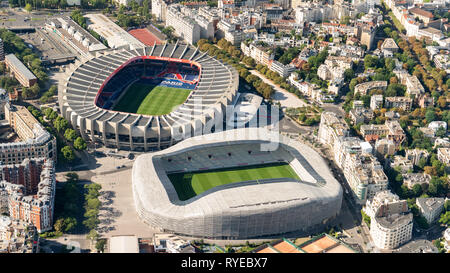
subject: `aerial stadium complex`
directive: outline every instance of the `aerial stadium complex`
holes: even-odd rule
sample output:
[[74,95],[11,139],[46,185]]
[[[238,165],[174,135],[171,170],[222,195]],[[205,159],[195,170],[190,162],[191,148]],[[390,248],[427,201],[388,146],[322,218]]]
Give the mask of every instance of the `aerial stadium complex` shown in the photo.
[[128,150],[145,151],[166,148],[185,138],[190,137],[202,130],[225,111],[225,107],[231,103],[235,97],[239,85],[238,74],[233,68],[190,46],[178,44],[159,45],[133,50],[121,49],[99,53],[94,57],[75,64],[69,70],[63,91],[59,97],[61,112],[81,134],[83,138],[110,147]]
[[[286,137],[258,128],[243,128],[192,137],[164,150],[142,155],[137,158],[132,169],[132,185],[135,204],[139,216],[145,223],[168,232],[191,237],[215,239],[245,239],[297,232],[309,233],[319,231],[339,214],[342,201],[342,188],[333,176],[324,160],[310,147]],[[263,149],[264,145],[275,144],[274,149]]]

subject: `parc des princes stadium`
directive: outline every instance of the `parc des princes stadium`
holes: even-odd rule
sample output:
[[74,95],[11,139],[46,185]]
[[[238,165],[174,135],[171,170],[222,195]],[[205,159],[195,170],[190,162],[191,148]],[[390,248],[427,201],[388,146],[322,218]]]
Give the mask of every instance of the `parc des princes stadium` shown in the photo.
[[[267,131],[260,132],[258,128],[243,128],[192,137],[162,151],[141,155],[135,161],[132,172],[132,185],[135,204],[138,214],[144,222],[154,227],[180,235],[212,239],[240,239],[255,238],[292,232],[315,232],[321,229],[339,214],[342,201],[342,189],[319,154],[306,145],[276,133],[276,139]],[[245,166],[249,168],[264,164],[276,164],[281,162],[287,164],[295,173],[297,179],[283,177],[270,179],[252,180],[239,179],[211,187],[198,194],[191,194],[188,199],[180,197],[186,189],[176,189],[170,177],[178,173],[209,172],[232,167],[239,168]],[[280,144],[271,151],[262,151],[263,144]]]
[[[95,57],[73,64],[67,73],[68,77],[64,85],[63,91],[59,97],[61,112],[64,117],[69,120],[73,127],[79,130],[83,138],[89,140],[101,143],[107,147],[139,151],[146,151],[167,148],[182,139],[175,139],[173,134],[183,134],[183,136],[190,137],[218,115],[222,115],[226,106],[232,102],[236,95],[239,83],[238,74],[235,69],[206,54],[188,45],[182,45],[176,44],[166,44],[132,50],[122,49],[100,52]],[[188,92],[178,105],[167,105],[169,110],[160,114],[151,111],[140,114],[136,112],[120,110],[127,108],[127,102],[123,103],[125,107],[117,108],[118,103],[125,96],[130,86],[137,82],[157,86],[168,86],[172,88],[182,88]],[[193,103],[201,100],[200,108]]]

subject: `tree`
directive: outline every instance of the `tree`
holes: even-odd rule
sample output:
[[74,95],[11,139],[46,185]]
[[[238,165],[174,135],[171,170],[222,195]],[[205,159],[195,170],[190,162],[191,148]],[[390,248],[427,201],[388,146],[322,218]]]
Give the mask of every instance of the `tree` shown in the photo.
[[361,214],[364,221],[365,223],[366,221],[366,223],[370,228],[371,218],[362,210],[361,209]]
[[443,224],[447,226],[450,224],[450,211],[446,211],[448,212],[443,213],[440,218],[439,221],[439,223]]
[[58,132],[65,131],[65,130],[68,126],[69,125],[67,120],[60,116],[58,116],[54,121],[54,126],[57,130]]
[[64,218],[60,218],[55,221],[54,226],[55,231],[59,233],[59,232],[63,232],[64,228]]
[[99,239],[98,241],[97,239],[96,247],[97,251],[103,253],[104,251],[104,250],[106,243],[106,239]]
[[68,128],[68,130],[67,128],[64,134],[64,136],[68,141],[73,142],[77,136],[76,131],[73,129]]
[[421,195],[422,193],[422,186],[419,184],[415,184],[412,189],[413,192],[415,197],[417,197]]
[[83,221],[83,225],[84,225],[89,229],[95,229],[100,222],[98,218],[96,217],[91,217],[87,218],[87,219]]
[[28,3],[25,5],[25,9],[29,14],[32,10],[32,7],[30,3]]
[[92,241],[96,241],[99,237],[99,235],[95,229],[91,229],[87,236],[88,240],[89,239]]
[[345,81],[348,81],[354,78],[355,74],[353,69],[347,69],[344,71],[344,75]]
[[428,109],[430,110],[427,110],[425,114],[425,118],[428,124],[429,123],[432,121],[436,120],[436,115],[434,110],[432,109]]
[[74,148],[78,150],[86,150],[87,146],[86,142],[81,137],[77,137],[74,142]]
[[65,159],[70,162],[74,160],[75,158],[74,152],[73,151],[71,147],[69,146],[64,146],[61,150],[61,151],[63,154],[64,159]]

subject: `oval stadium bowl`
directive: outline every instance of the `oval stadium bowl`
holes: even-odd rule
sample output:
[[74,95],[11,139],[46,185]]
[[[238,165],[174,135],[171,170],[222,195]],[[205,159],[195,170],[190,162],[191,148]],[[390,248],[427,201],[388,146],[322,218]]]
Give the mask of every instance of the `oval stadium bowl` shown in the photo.
[[343,191],[339,183],[335,180],[326,163],[317,152],[304,144],[278,134],[255,128],[243,128],[189,138],[165,150],[141,155],[135,161],[132,172],[132,185],[135,204],[139,216],[145,223],[163,230],[190,237],[218,239],[245,239],[299,232],[305,234],[318,231],[338,215],[341,207]]
[[178,44],[159,45],[133,50],[121,49],[99,52],[95,57],[76,63],[69,68],[63,90],[59,96],[61,113],[81,134],[85,140],[97,142],[109,147],[140,151],[147,151],[167,148],[180,141],[175,135],[181,131],[186,138],[192,136],[194,132],[202,129],[211,120],[221,117],[226,108],[235,98],[239,83],[239,76],[235,69],[206,54],[191,46]]

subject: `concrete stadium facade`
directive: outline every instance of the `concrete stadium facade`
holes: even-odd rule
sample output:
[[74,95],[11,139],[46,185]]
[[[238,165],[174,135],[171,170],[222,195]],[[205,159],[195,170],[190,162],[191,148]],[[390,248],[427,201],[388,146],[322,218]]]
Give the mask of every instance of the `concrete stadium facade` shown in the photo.
[[[135,161],[132,172],[132,185],[135,204],[139,216],[143,222],[161,230],[184,236],[212,239],[244,239],[257,238],[296,232],[304,234],[319,231],[340,213],[343,192],[339,183],[335,180],[326,163],[317,152],[304,144],[260,128],[242,128],[189,138],[165,150],[139,156]],[[177,193],[167,174],[171,173],[223,168],[236,166],[265,164],[275,162],[287,162],[297,174],[301,180],[283,178],[231,183],[215,187],[184,201],[180,201]],[[263,151],[263,145],[277,146],[271,151]]]
[[[63,116],[71,123],[74,128],[78,129],[85,140],[102,144],[108,147],[126,150],[147,151],[167,148],[185,138],[189,138],[205,130],[205,126],[224,114],[226,108],[235,98],[239,83],[239,77],[237,71],[230,66],[190,46],[178,44],[166,44],[132,50],[120,49],[109,51],[98,52],[95,57],[76,63],[68,69],[67,76],[63,89],[59,96],[60,109]],[[151,56],[160,60],[191,62],[200,67],[200,75],[197,85],[184,103],[166,115],[154,116],[121,112],[101,108],[95,104],[98,93],[106,81],[130,60],[142,56]],[[201,105],[197,104],[201,99]]]

